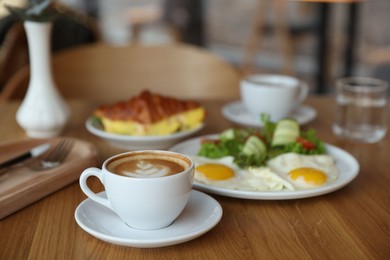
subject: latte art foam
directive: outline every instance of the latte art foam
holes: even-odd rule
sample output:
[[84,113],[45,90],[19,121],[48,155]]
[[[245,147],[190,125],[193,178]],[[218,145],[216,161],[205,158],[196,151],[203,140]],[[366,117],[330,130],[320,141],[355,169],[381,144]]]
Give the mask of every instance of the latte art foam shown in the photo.
[[150,163],[144,161],[140,161],[136,164],[137,170],[136,168],[135,172],[123,171],[122,174],[131,177],[161,177],[169,174],[171,170],[169,166],[163,165],[158,165]]
[[179,158],[178,157],[157,155],[145,153],[141,153],[143,154],[119,158],[109,163],[107,167],[108,170],[116,174],[128,177],[141,178],[156,178],[176,174],[182,172],[190,166],[190,162]]

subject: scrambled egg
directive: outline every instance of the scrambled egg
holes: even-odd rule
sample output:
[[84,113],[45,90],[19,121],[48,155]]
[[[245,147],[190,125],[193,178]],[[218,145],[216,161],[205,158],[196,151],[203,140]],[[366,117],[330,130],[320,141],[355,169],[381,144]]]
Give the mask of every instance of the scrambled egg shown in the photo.
[[192,129],[200,125],[203,121],[206,113],[204,107],[199,107],[182,113],[180,113],[172,116],[152,124],[142,124],[135,121],[129,120],[124,121],[122,120],[113,120],[104,117],[100,118],[106,132],[119,134],[134,135],[164,135],[174,133],[180,131]]

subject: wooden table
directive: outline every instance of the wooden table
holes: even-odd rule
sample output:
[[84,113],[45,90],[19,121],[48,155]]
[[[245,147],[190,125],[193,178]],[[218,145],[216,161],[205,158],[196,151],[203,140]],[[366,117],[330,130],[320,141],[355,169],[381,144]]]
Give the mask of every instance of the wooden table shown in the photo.
[[[207,259],[390,259],[390,197],[389,193],[390,179],[390,135],[378,144],[362,144],[337,140],[331,130],[334,106],[331,97],[310,97],[306,103],[317,109],[318,117],[306,126],[317,129],[318,135],[327,142],[346,150],[357,158],[361,167],[359,175],[352,183],[340,190],[323,196],[296,200],[275,201],[245,200],[212,195],[223,207],[223,217],[217,226],[203,236],[185,243],[154,249],[141,249],[114,245],[98,240],[81,229],[74,220],[74,212],[79,203],[86,199],[76,182],[13,214],[0,221],[0,259],[121,259],[125,258],[140,259],[156,258],[161,259],[186,259],[190,258]],[[101,160],[121,151],[108,146],[85,130],[84,123],[96,104],[80,100],[69,100],[73,113],[72,119],[64,134],[93,142],[98,148]],[[0,142],[13,140],[28,139],[16,123],[14,115],[19,103],[0,104]],[[207,126],[199,135],[218,132],[233,125],[221,116],[220,108],[227,101],[203,102],[209,112]],[[92,183],[94,190],[103,189],[97,181]]]

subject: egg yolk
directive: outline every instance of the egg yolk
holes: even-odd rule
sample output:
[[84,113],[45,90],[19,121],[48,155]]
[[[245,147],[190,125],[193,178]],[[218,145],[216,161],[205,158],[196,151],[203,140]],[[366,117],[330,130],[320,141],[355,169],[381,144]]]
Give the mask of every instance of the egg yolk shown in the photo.
[[327,175],[323,172],[319,170],[313,168],[305,167],[301,167],[303,168],[298,168],[293,170],[289,172],[289,176],[291,180],[298,180],[302,178],[307,183],[317,186],[323,185],[327,180]]
[[196,170],[204,175],[209,179],[216,180],[225,180],[230,178],[234,176],[234,173],[232,169],[224,165],[220,164],[204,164],[197,167],[196,166]]

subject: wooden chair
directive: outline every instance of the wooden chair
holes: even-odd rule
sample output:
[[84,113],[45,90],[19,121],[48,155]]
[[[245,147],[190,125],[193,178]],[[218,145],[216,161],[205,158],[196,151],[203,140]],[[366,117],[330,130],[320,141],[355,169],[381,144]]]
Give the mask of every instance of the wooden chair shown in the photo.
[[255,60],[256,54],[264,36],[265,36],[266,18],[268,12],[274,9],[277,17],[275,21],[275,31],[281,44],[280,48],[282,56],[282,73],[290,75],[294,74],[292,39],[289,31],[287,17],[287,1],[283,0],[258,0],[253,21],[248,39],[244,47],[244,57],[242,63],[243,71],[248,74],[254,73],[255,69]]
[[[183,98],[200,99],[230,99],[239,97],[239,85],[240,75],[235,68],[218,57],[202,49],[192,46],[181,44],[145,46],[139,45],[132,45],[124,47],[114,47],[99,43],[86,45],[65,50],[52,56],[52,65],[54,78],[59,90],[65,98],[84,98],[104,102],[109,102],[127,99],[145,89],[162,94]],[[8,82],[1,93],[0,100],[19,99],[23,98],[29,79],[29,67],[27,66],[18,71]]]

